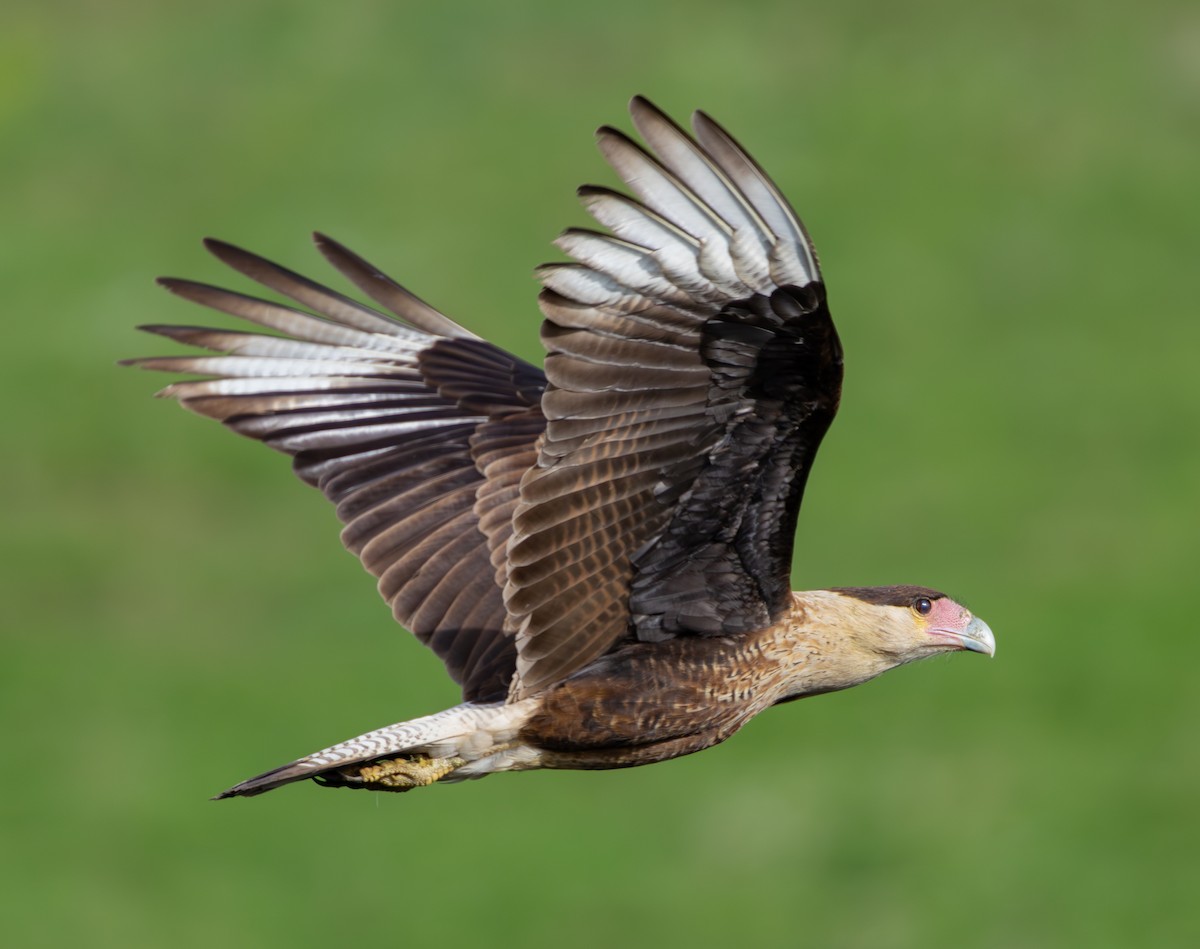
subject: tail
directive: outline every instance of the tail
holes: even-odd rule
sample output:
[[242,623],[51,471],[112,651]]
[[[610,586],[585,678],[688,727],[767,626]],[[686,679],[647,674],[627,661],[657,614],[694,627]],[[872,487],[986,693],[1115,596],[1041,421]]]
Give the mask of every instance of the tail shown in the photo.
[[503,770],[519,770],[538,767],[538,751],[518,741],[518,732],[533,711],[533,700],[518,703],[463,704],[435,714],[381,728],[340,743],[240,783],[214,796],[214,800],[238,796],[250,797],[296,781],[311,778],[325,786],[339,786],[400,792],[446,779],[447,783]]

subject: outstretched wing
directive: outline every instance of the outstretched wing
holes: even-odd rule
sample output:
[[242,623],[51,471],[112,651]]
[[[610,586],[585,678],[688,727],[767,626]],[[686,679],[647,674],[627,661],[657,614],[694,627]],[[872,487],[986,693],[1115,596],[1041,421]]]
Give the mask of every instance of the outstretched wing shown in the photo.
[[342,273],[403,323],[252,254],[218,241],[205,242],[210,251],[237,271],[309,308],[310,312],[194,282],[167,278],[160,281],[175,294],[287,335],[270,335],[193,327],[147,326],[142,329],[218,353],[129,360],[143,368],[204,375],[206,379],[173,383],[160,393],[293,457],[296,473],[331,499],[344,526],[342,540],[375,577],[396,618],[436,652],[469,701],[499,700],[507,693],[515,666],[515,647],[501,592],[505,576],[502,561],[521,475],[536,459],[535,442],[546,425],[538,404],[546,381],[541,371],[468,332],[332,240],[317,235],[318,247]]
[[163,394],[294,457],[297,473],[336,502],[346,544],[375,576],[397,619],[435,650],[470,701],[526,696],[572,673],[626,639],[659,640],[683,634],[737,634],[775,622],[786,610],[795,519],[810,464],[837,407],[842,359],[813,249],[800,223],[770,180],[732,138],[702,112],[694,117],[695,140],[640,97],[630,107],[650,153],[608,127],[599,132],[600,147],[637,199],[594,187],[580,189],[586,207],[612,234],[570,229],[557,242],[577,263],[542,268],[546,375],[463,329],[336,243],[318,236],[318,245],[335,266],[400,322],[245,251],[211,240],[208,248],[230,266],[307,307],[307,311],[188,281],[163,280],[172,292],[287,335],[157,326],[146,329],[217,353],[129,361],[147,368],[207,376],[169,386]]
[[611,127],[598,131],[599,147],[637,199],[592,186],[579,192],[590,213],[612,234],[570,229],[556,243],[577,262],[542,268],[547,387],[541,405],[548,424],[535,466],[523,477],[510,540],[505,601],[517,629],[518,658],[511,696],[522,698],[573,672],[633,635],[648,642],[685,634],[729,635],[766,627],[788,609],[790,564],[797,513],[810,464],[837,408],[842,374],[841,349],[827,309],[815,253],[797,217],[765,173],[723,129],[703,113],[694,115],[694,140],[644,99],[635,98],[630,109],[648,152]]

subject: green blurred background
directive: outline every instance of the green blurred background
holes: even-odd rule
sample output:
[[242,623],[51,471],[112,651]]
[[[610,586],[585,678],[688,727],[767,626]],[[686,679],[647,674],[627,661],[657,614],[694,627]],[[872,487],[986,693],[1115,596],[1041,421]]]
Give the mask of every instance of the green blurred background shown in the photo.
[[[1190,2],[661,2],[557,3],[108,2],[6,6],[0,46],[0,279],[6,320],[0,351],[5,436],[0,601],[6,636],[0,678],[6,760],[0,848],[6,943],[16,946],[384,945],[990,947],[1200,945],[1196,597],[1200,408],[1197,306],[1200,114],[1200,10]],[[921,581],[966,599],[997,631],[999,658],[957,656],[902,670],[866,687],[769,712],[722,748],[628,773],[514,775],[400,796],[335,793],[304,784],[255,800],[210,804],[208,795],[248,775],[366,729],[448,706],[457,698],[435,659],[393,626],[368,577],[338,545],[332,510],[288,473],[285,460],[149,396],[163,379],[113,367],[117,359],[171,348],[131,331],[133,324],[207,317],[151,285],[160,272],[247,286],[202,253],[199,237],[218,234],[320,277],[329,275],[306,234],[324,228],[481,333],[537,360],[534,268],[561,227],[586,223],[572,190],[585,180],[613,184],[590,140],[598,123],[627,125],[623,104],[640,91],[677,115],[703,106],[743,138],[798,206],[818,243],[849,362],[844,405],[810,483],[794,577],[799,587]]]

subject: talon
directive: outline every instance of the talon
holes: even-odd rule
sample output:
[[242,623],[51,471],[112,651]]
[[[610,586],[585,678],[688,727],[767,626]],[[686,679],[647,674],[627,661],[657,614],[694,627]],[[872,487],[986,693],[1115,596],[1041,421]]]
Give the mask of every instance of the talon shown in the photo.
[[464,764],[465,760],[459,757],[436,758],[420,755],[378,761],[360,768],[354,777],[366,787],[399,791],[431,785]]

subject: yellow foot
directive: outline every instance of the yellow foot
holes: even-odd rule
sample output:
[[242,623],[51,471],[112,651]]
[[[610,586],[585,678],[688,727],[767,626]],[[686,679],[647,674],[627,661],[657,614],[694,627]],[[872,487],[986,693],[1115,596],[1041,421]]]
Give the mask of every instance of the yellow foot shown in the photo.
[[465,763],[462,757],[434,758],[422,755],[377,761],[357,769],[357,773],[351,774],[349,769],[342,773],[353,780],[355,785],[379,790],[404,791],[433,784]]

